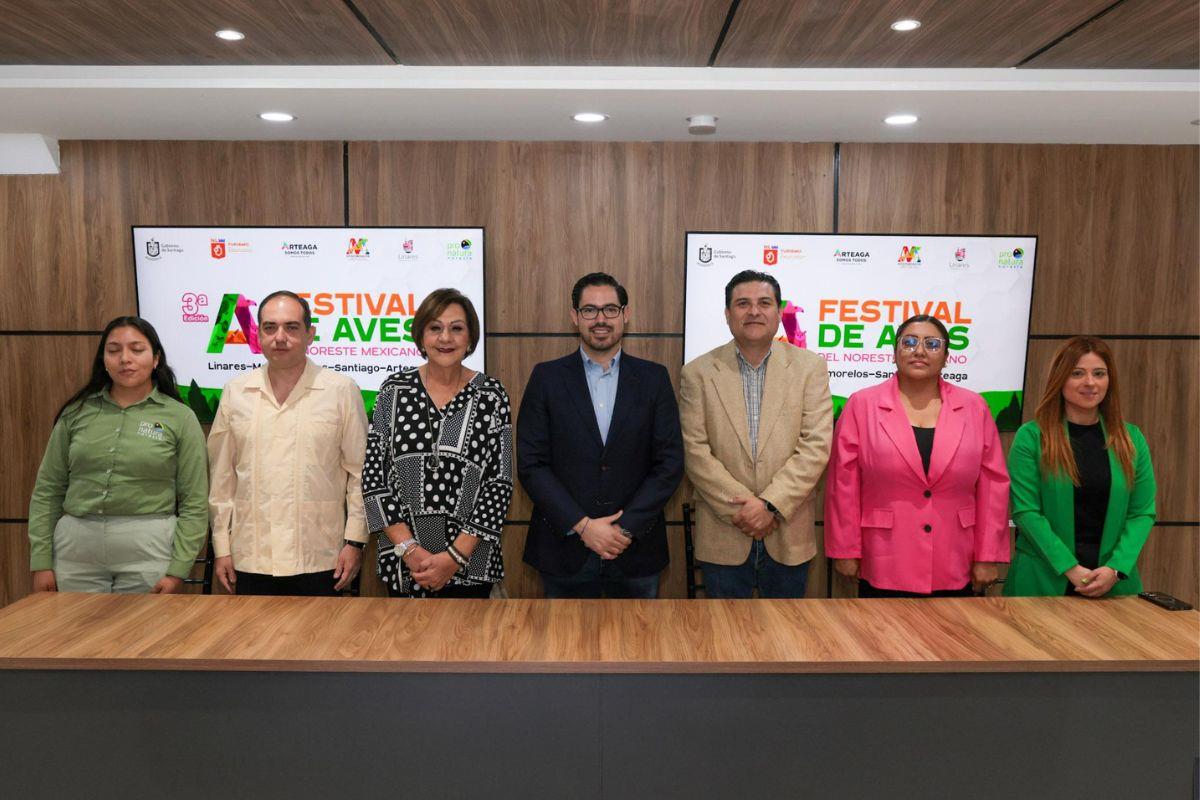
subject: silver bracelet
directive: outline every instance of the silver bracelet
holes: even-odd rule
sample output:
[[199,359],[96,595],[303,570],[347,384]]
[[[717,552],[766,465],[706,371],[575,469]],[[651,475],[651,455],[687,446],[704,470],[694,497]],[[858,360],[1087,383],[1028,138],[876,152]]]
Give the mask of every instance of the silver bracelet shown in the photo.
[[465,570],[468,565],[468,560],[451,544],[447,544],[447,552],[459,567]]

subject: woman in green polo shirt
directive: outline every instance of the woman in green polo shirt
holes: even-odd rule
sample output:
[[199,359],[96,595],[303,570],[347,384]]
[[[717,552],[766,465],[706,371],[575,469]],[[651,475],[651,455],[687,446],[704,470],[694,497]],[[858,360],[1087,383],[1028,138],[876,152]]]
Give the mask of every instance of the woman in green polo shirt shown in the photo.
[[1045,391],[1033,419],[1018,430],[1008,457],[1012,515],[1019,532],[1005,587],[1005,595],[1080,595],[1090,598],[1138,593],[1143,588],[1135,564],[1154,522],[1156,485],[1149,452],[1142,431],[1124,421],[1121,411],[1115,360],[1109,348],[1100,338],[1076,336],[1064,342],[1053,358]]
[[172,593],[180,590],[207,533],[207,462],[204,437],[195,415],[181,400],[158,335],[151,324],[137,316],[121,316],[107,324],[93,361],[91,379],[60,408],[31,496],[28,527],[33,591],[124,592]]

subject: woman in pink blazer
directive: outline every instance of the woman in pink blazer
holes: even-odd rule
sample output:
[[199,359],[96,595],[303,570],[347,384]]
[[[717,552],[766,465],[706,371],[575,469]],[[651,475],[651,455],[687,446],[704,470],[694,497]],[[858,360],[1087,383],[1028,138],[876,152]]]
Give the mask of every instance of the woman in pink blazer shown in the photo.
[[949,339],[945,326],[938,319],[923,314],[904,321],[897,331],[895,352],[897,374],[882,384],[858,391],[849,398],[836,427],[826,488],[824,525],[826,553],[840,574],[859,579],[859,597],[969,596],[997,580],[997,562],[1009,562],[1008,508],[1009,480],[996,425],[982,396],[941,380]]

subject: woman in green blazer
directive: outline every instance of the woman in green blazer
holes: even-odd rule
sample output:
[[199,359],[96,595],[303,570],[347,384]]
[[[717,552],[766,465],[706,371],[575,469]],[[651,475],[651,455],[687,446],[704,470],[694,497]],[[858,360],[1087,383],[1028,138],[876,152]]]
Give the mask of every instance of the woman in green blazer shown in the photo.
[[1016,596],[1078,594],[1090,598],[1137,593],[1143,589],[1135,564],[1155,520],[1156,483],[1146,441],[1138,427],[1124,422],[1121,414],[1115,361],[1106,343],[1093,337],[1073,337],[1062,344],[1052,362],[1046,388],[1033,419],[1018,430],[1009,454],[1012,516],[1018,530],[1015,550],[1003,593]]

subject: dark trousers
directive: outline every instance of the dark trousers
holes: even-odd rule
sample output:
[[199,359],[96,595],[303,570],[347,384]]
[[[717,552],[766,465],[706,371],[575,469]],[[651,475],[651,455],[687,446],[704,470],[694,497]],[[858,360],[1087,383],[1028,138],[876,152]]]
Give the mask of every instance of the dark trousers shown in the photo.
[[928,594],[915,593],[877,588],[864,580],[859,579],[859,598],[917,598],[940,597],[975,597],[970,581],[963,588],[955,590],[938,590]]
[[388,597],[409,598],[454,599],[485,599],[489,598],[494,584],[487,583],[476,585],[451,585],[435,592],[422,589],[408,593],[398,591],[388,586]]
[[546,599],[656,599],[658,594],[659,577],[657,573],[646,576],[626,576],[620,567],[619,560],[603,560],[597,553],[589,551],[588,557],[580,571],[570,576],[559,576],[540,572]]
[[239,571],[235,571],[236,577],[235,589],[238,595],[280,596],[340,596],[341,592],[334,590],[335,582],[333,570],[319,572],[305,573],[289,576],[276,576]]

